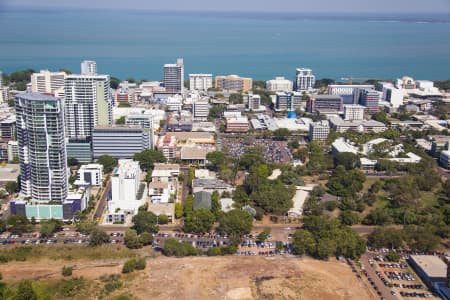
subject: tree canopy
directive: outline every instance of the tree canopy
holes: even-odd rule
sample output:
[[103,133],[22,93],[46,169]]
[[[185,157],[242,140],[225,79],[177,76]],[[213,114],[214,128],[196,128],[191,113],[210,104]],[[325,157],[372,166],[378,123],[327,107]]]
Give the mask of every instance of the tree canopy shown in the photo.
[[134,224],[132,228],[135,229],[138,234],[145,232],[153,233],[157,233],[159,229],[159,227],[157,224],[157,217],[154,213],[143,210],[140,210],[134,217],[133,215],[132,221]]
[[111,156],[107,155],[102,155],[97,159],[97,163],[103,165],[104,171],[105,173],[109,173],[116,167],[118,162],[117,159]]
[[225,233],[229,235],[237,235],[246,234],[250,233],[252,229],[253,219],[247,212],[240,210],[235,209],[223,214],[219,218],[219,226],[218,231]]
[[211,230],[215,220],[215,217],[212,212],[204,208],[200,208],[193,211],[186,216],[184,223],[183,231],[192,233],[203,234]]
[[163,163],[167,161],[162,152],[155,150],[151,149],[147,149],[143,151],[135,154],[134,153],[133,160],[138,161],[142,170],[147,171],[153,169],[155,163]]

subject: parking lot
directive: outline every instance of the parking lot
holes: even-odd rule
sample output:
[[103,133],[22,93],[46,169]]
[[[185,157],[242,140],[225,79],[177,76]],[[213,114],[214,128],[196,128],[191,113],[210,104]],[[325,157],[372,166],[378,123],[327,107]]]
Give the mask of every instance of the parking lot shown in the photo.
[[278,163],[291,162],[293,158],[292,154],[287,145],[287,142],[283,141],[275,141],[271,139],[254,139],[251,143],[247,143],[244,138],[239,138],[223,137],[221,140],[221,145],[222,149],[226,151],[230,156],[234,157],[239,158],[245,153],[247,148],[252,147],[260,147],[264,149],[262,154],[267,161]]
[[406,262],[405,257],[404,257],[398,262],[389,262],[386,257],[386,252],[381,251],[379,252],[369,252],[363,255],[361,261],[364,266],[364,274],[374,290],[382,299],[411,299],[418,298],[439,299],[433,295]]

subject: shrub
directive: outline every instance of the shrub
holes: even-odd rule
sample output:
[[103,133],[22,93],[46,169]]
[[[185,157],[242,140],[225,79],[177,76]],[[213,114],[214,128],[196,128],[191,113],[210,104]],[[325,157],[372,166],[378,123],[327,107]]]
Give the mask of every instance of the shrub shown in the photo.
[[74,268],[70,267],[63,266],[62,271],[62,275],[66,277],[67,276],[71,276],[72,274],[73,269]]
[[146,262],[145,258],[138,258],[134,261],[136,261],[135,265],[135,269],[138,270],[144,270],[146,267]]
[[167,256],[175,256],[179,257],[188,256],[194,256],[199,254],[198,250],[187,243],[179,242],[175,239],[171,238],[167,239],[166,239],[164,243],[163,254]]
[[135,259],[131,259],[131,260],[126,261],[122,269],[122,273],[130,273],[134,271],[136,266],[136,262]]
[[111,274],[113,275],[99,277],[101,278],[99,279],[106,284],[105,285],[104,288],[107,293],[111,293],[113,291],[122,287],[123,285],[122,281],[120,279],[120,275],[115,274]]

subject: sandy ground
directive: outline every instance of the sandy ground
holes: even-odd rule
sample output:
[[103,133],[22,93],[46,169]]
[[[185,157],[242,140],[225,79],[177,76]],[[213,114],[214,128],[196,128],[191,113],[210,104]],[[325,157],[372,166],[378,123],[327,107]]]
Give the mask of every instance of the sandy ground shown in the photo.
[[[233,257],[206,257],[176,258],[160,257],[147,260],[147,266],[146,270],[136,273],[132,280],[128,281],[122,291],[131,294],[138,299],[224,299],[228,300],[259,299],[325,299],[329,300],[348,299],[373,299],[370,293],[346,264],[338,262],[326,262],[314,260],[309,258],[277,257]],[[61,278],[61,268],[65,262],[51,261],[40,261],[31,263],[23,262],[15,262],[1,265],[3,276],[6,281],[13,281],[25,278],[44,280]],[[93,262],[78,262],[64,265],[74,266],[74,276],[83,276],[90,279],[95,279],[105,274],[120,273],[121,267],[121,262],[115,261],[95,261]]]

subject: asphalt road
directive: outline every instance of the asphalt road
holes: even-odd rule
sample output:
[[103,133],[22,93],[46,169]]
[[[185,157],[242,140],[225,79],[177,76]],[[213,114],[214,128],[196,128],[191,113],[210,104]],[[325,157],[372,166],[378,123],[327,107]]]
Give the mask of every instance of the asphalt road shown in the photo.
[[103,213],[105,210],[107,203],[107,198],[110,192],[111,188],[111,180],[109,180],[107,184],[106,188],[103,192],[102,196],[100,197],[99,202],[95,211],[94,217],[94,221],[97,217],[101,217]]

